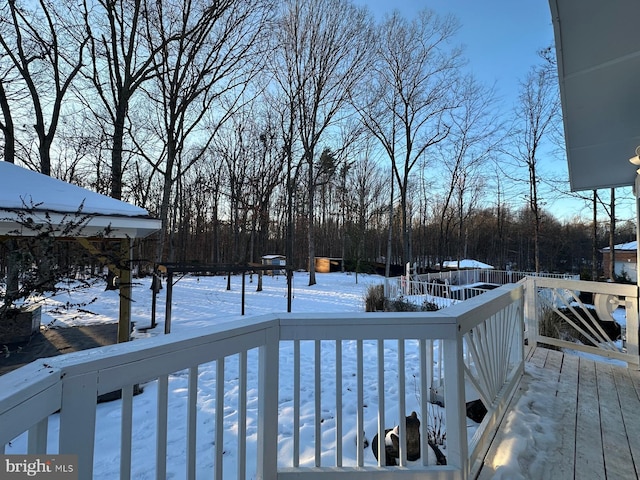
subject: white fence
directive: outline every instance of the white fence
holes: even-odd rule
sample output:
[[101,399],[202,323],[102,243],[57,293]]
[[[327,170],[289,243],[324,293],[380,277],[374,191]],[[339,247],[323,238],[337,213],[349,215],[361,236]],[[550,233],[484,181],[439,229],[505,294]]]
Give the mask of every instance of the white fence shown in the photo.
[[[523,371],[523,288],[514,286],[502,287],[441,312],[309,315],[289,314],[266,316],[202,330],[193,335],[172,334],[38,361],[0,378],[0,445],[5,454],[44,453],[78,454],[80,479],[86,480],[101,476],[105,464],[115,469],[109,478],[134,479],[142,455],[151,459],[154,478],[226,478],[292,479],[345,478],[460,479],[472,477],[479,467],[486,448]],[[427,394],[433,386],[440,386],[445,406],[441,419],[446,428],[446,465],[435,465],[427,442],[435,424]],[[374,463],[364,439],[399,422],[400,450],[399,467],[385,467],[383,456]],[[409,402],[419,399],[421,459],[415,463],[407,461],[405,423],[396,421],[409,413]],[[120,438],[109,439],[117,452],[104,459],[96,445],[101,435],[100,422],[120,422]],[[469,430],[464,405],[471,389],[489,410],[482,423]],[[146,383],[146,392],[157,391],[154,411],[142,419],[135,411],[134,385]],[[118,411],[103,419],[96,401],[97,395],[121,389]],[[138,428],[153,429],[155,441],[142,451],[132,441]],[[203,383],[215,384],[215,398],[202,398],[199,392]],[[186,412],[183,424],[175,425],[173,408],[177,401]],[[184,382],[184,388],[168,388],[178,378]],[[202,438],[203,427],[211,426],[211,437]],[[235,391],[233,406],[227,404],[228,391]],[[179,458],[181,463],[176,466],[170,458]]]
[[467,270],[454,270],[416,275],[412,275],[412,280],[427,283],[431,283],[435,281],[446,281],[451,285],[466,285],[484,283],[503,285],[511,283],[516,283],[527,277],[533,276],[537,277],[548,278],[579,280],[579,275],[566,274],[542,273],[498,270],[492,269],[469,269]]

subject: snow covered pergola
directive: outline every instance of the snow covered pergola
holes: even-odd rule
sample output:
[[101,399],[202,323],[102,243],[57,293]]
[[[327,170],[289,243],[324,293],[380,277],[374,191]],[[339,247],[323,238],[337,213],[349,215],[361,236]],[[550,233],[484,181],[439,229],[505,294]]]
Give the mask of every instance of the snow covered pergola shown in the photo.
[[[0,162],[0,237],[23,237],[34,236],[38,234],[37,228],[27,228],[23,226],[25,214],[35,227],[39,225],[60,226],[77,216],[82,217],[82,227],[70,234],[63,233],[61,228],[57,238],[78,238],[84,246],[90,247],[88,240],[92,238],[114,239],[120,242],[123,261],[118,263],[129,265],[130,259],[130,241],[134,238],[143,238],[161,229],[161,221],[151,218],[145,209],[111,198],[7,162]],[[130,270],[120,269],[121,288],[120,293],[120,315],[118,333],[118,341],[126,341],[129,336],[131,303],[131,291]]]

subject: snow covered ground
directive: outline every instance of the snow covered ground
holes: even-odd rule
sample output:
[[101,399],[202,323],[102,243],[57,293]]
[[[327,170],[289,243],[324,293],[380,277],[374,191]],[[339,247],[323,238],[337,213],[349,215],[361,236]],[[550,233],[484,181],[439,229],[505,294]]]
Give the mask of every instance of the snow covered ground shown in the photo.
[[[241,276],[232,276],[231,291],[226,290],[226,276],[186,276],[178,280],[173,289],[172,332],[189,332],[196,334],[198,328],[240,319]],[[296,273],[294,279],[293,312],[360,312],[364,310],[364,298],[368,285],[384,283],[382,277],[371,275],[355,275],[336,273],[317,275],[317,285],[309,287],[307,273]],[[520,429],[507,434],[506,441],[512,445],[497,478],[543,478],[535,469],[544,464],[545,452],[543,448],[533,449],[529,446],[548,444],[552,419],[542,414],[547,406],[545,396],[530,390],[518,404],[529,411],[534,404],[538,413],[527,412],[536,428]],[[143,386],[145,392],[134,397],[133,468],[132,479],[155,478],[154,465],[157,383],[151,382]],[[98,323],[116,323],[118,314],[118,292],[104,290],[104,285],[100,284],[84,290],[82,297],[97,300],[82,309],[93,312],[51,311],[53,303],[76,303],[79,293],[58,296],[43,315],[43,323],[55,328]],[[215,396],[215,365],[202,365],[199,370],[198,425],[198,478],[210,478],[213,466],[213,452]],[[169,378],[170,399],[169,410],[168,478],[184,478],[187,372],[177,372]],[[96,454],[95,465],[98,479],[117,479],[119,466],[120,402],[116,401],[98,405]],[[264,291],[255,292],[257,276],[251,282],[247,275],[245,309],[246,316],[286,311],[286,277],[264,277]],[[163,317],[166,287],[158,295],[158,325],[154,330],[137,331],[150,325],[151,295],[149,279],[143,279],[134,289],[133,321],[136,327],[133,337],[140,338],[163,334]],[[301,464],[313,464],[313,391],[305,392],[304,385],[301,400],[301,444],[310,446],[301,452]],[[290,458],[291,442],[291,426],[281,420],[290,418],[292,385],[286,374],[280,377],[280,405],[281,425],[279,451],[283,458]],[[235,426],[238,417],[237,362],[225,362],[225,426]],[[257,362],[250,353],[248,361],[250,365],[247,433],[247,459],[256,458],[256,398],[251,396],[252,385],[258,385],[250,367]],[[225,433],[224,450],[224,478],[236,478],[237,440]],[[344,465],[355,465],[356,445],[355,421],[344,420]],[[370,442],[377,427],[375,415],[377,408],[375,386],[373,381],[367,396],[367,408],[370,413],[365,424],[366,436]],[[329,409],[322,427],[323,447],[335,441],[335,422]],[[407,387],[407,415],[412,410],[419,411],[420,393]],[[52,452],[57,451],[58,420],[54,414],[50,419],[49,440]],[[5,453],[23,453],[27,450],[24,436],[13,441]],[[349,376],[354,365],[344,364],[344,396],[350,395]],[[333,352],[322,350],[323,368],[332,368]],[[345,419],[356,416],[354,402],[345,399]],[[397,392],[387,390],[388,405],[397,405]],[[376,460],[368,447],[365,451],[365,464],[374,465]],[[285,347],[281,356],[281,367],[286,371],[288,355]],[[250,461],[247,465],[247,478],[252,478],[256,467]],[[398,342],[390,342],[384,346],[393,354]],[[397,417],[387,416],[389,427],[398,422]],[[375,347],[365,348],[365,355],[375,355]],[[411,379],[412,371],[407,361],[407,378]],[[390,363],[389,368],[391,376],[397,366]],[[407,356],[414,354],[408,344]],[[326,392],[330,398],[335,392]]]

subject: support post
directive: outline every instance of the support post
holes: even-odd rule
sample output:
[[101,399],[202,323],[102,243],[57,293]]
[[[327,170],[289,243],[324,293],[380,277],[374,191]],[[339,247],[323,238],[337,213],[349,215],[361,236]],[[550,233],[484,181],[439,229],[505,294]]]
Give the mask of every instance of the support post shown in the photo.
[[288,267],[286,271],[287,279],[287,312],[291,314],[292,308],[292,287],[293,271]]
[[120,241],[119,296],[120,304],[118,330],[118,343],[129,342],[131,331],[131,313],[132,291],[131,264],[131,241],[128,237]]
[[241,303],[241,315],[244,316],[245,314],[245,276],[246,272],[244,270],[242,273],[242,282]]
[[170,333],[171,327],[171,316],[172,300],[173,278],[173,271],[168,269],[167,278],[167,290],[166,295],[165,318],[164,333],[166,334]]

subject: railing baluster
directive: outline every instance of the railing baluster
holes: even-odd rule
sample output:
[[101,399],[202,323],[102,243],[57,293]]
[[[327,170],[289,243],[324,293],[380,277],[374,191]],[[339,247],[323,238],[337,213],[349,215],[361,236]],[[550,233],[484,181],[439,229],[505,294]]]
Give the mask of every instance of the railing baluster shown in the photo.
[[48,418],[45,418],[29,429],[28,434],[28,454],[42,454],[46,453],[47,449]]
[[427,341],[423,338],[419,340],[420,378],[420,399],[421,433],[421,443],[420,447],[421,451],[422,465],[428,465],[428,425],[429,415],[428,413],[430,400],[429,380],[432,376],[432,368],[433,364],[432,349],[427,350]]
[[246,433],[247,411],[247,351],[241,351],[239,361],[239,378],[238,415],[238,447],[237,466],[238,480],[246,479],[246,464],[247,460],[246,453]]
[[335,397],[336,440],[336,466],[341,468],[342,464],[342,386],[343,371],[342,364],[342,340],[335,340],[335,388],[336,392]]
[[380,339],[377,341],[378,349],[377,361],[378,381],[378,466],[385,466],[385,433],[385,396],[384,359],[384,340]]
[[322,415],[321,408],[321,340],[314,340],[314,397],[315,405],[314,410],[315,414],[314,418],[315,444],[315,467],[321,467],[321,443],[322,438],[321,427],[321,419]]
[[187,438],[186,449],[186,473],[187,479],[192,480],[196,479],[196,442],[197,408],[198,384],[198,366],[189,368],[188,381],[187,412],[187,427],[186,434]]
[[364,401],[364,381],[363,377],[364,373],[363,348],[363,340],[359,339],[357,341],[356,355],[357,383],[357,416],[356,420],[357,444],[356,460],[357,466],[362,467],[364,464]]
[[215,410],[216,414],[215,427],[215,473],[214,478],[217,480],[223,480],[224,422],[224,404],[225,382],[224,374],[225,366],[225,357],[216,360],[216,393]]
[[120,480],[127,480],[131,478],[131,471],[132,459],[131,455],[132,445],[132,432],[133,422],[132,418],[133,412],[133,385],[129,385],[121,389],[122,400],[121,417],[121,437],[120,460]]
[[166,479],[167,441],[167,424],[168,402],[168,375],[161,375],[158,379],[157,419],[156,456],[156,480],[162,480]]
[[407,457],[406,438],[406,423],[405,418],[407,414],[406,409],[406,388],[405,365],[405,340],[401,338],[402,339],[398,339],[398,352],[397,356],[398,366],[398,418],[400,446],[399,453],[400,466],[406,466]]
[[293,390],[293,467],[299,467],[300,445],[300,398],[301,376],[300,340],[294,340],[294,367]]

